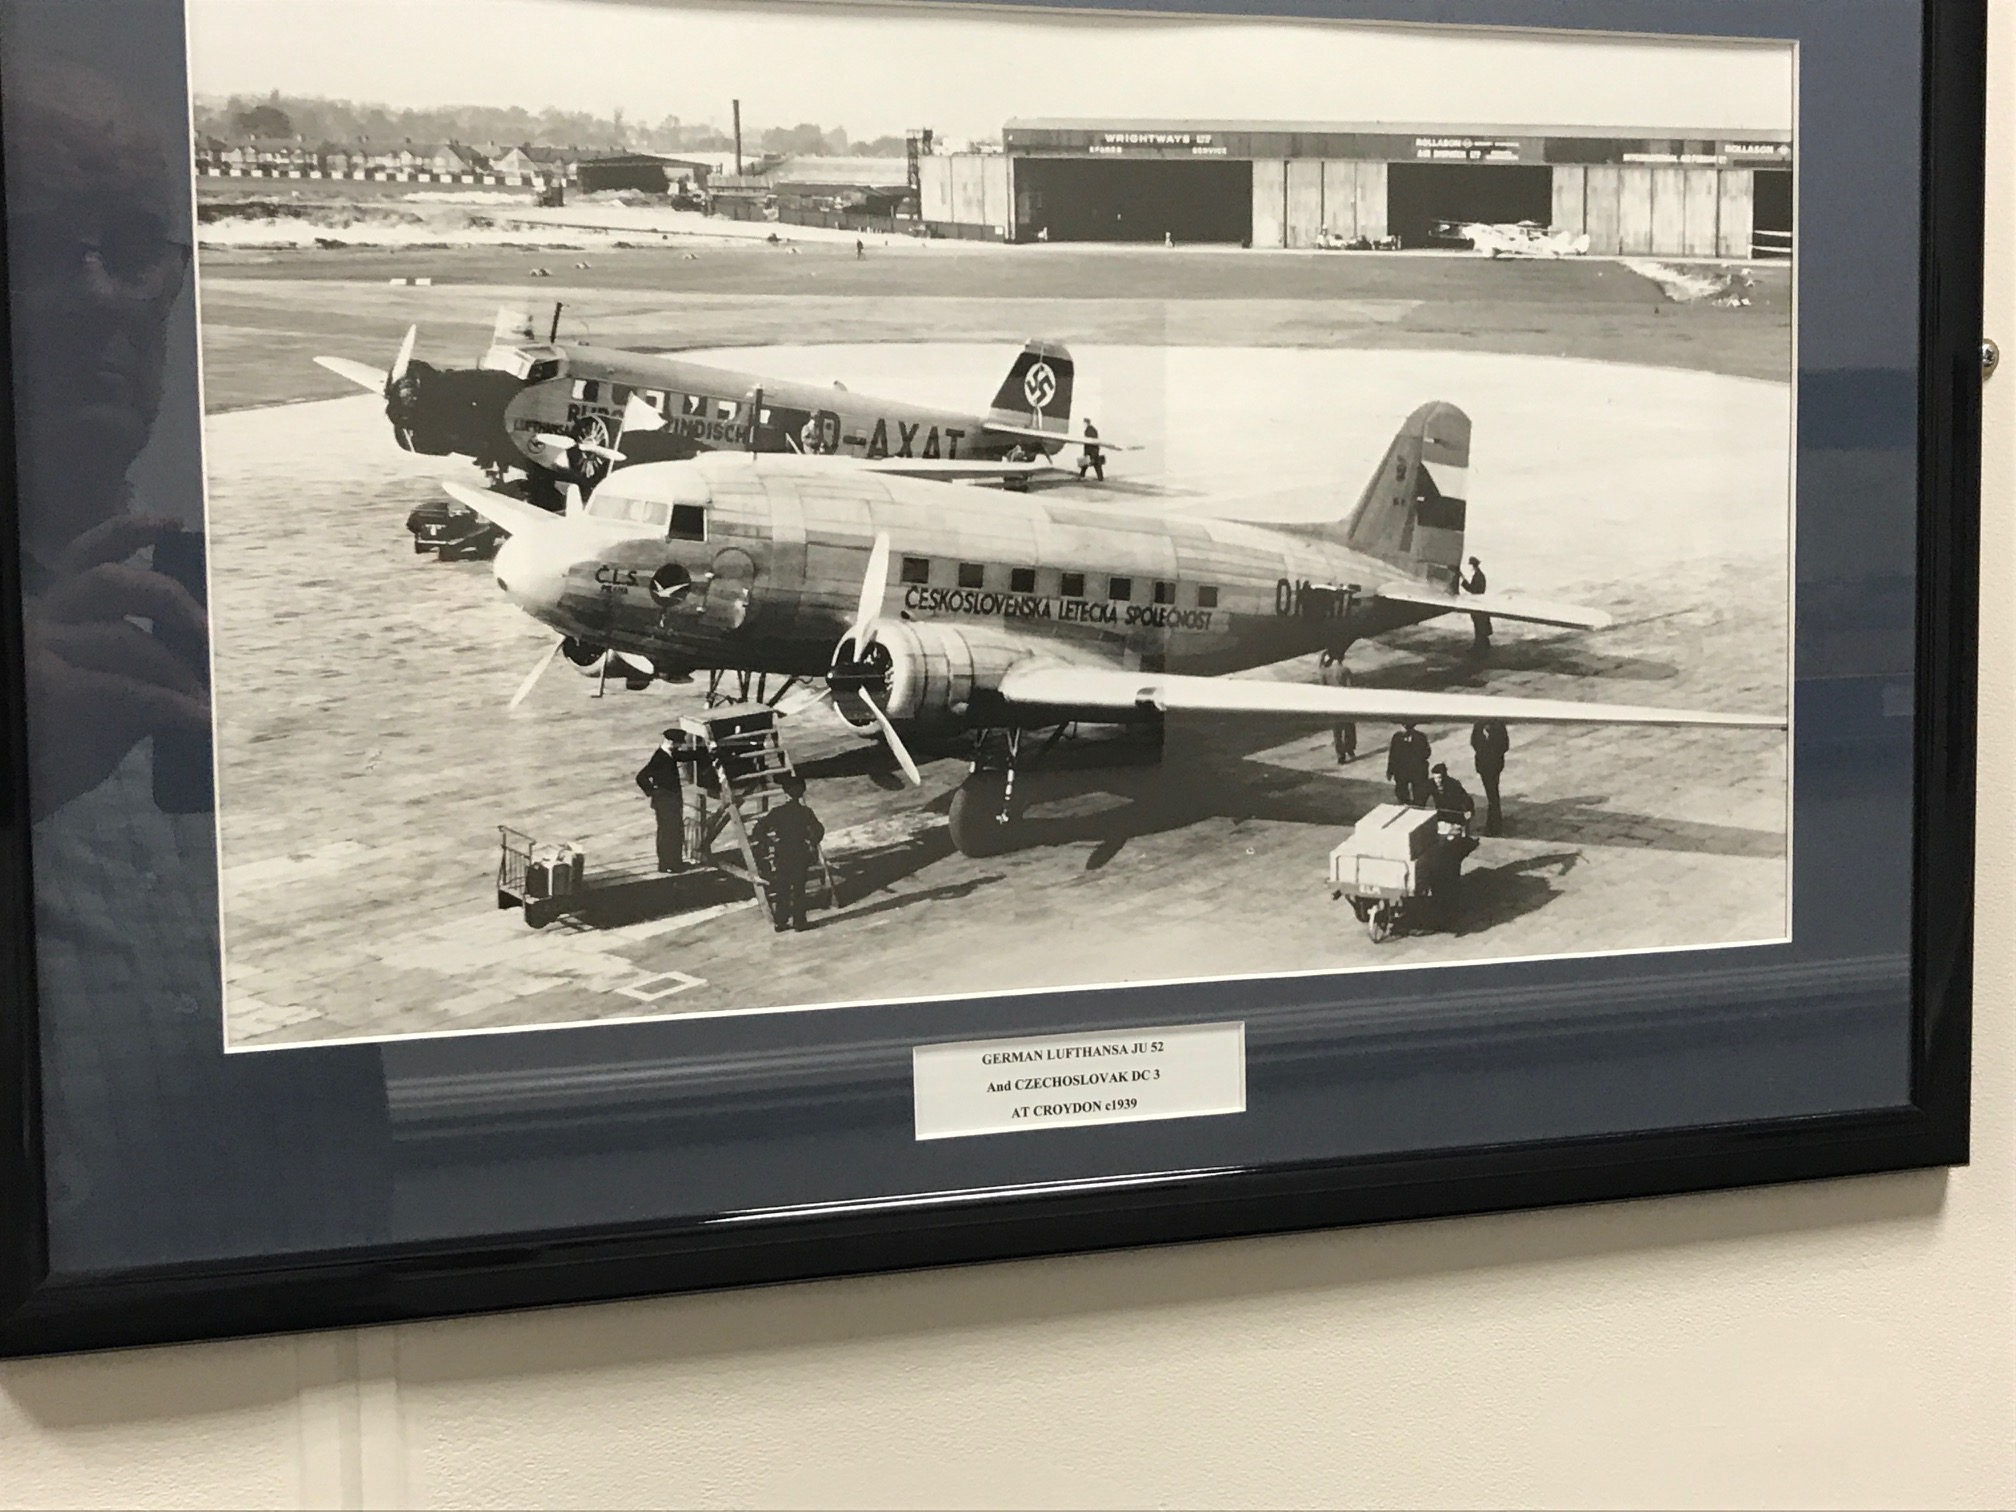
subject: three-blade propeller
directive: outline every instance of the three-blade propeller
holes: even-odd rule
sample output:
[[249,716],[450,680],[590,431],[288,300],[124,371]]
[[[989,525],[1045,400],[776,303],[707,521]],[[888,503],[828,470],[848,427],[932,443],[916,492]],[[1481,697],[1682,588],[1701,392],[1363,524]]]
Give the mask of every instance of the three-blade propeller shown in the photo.
[[[875,628],[887,588],[890,542],[886,532],[878,532],[872,546],[854,621],[848,632],[854,648],[854,660],[857,665],[865,665],[876,638]],[[912,786],[922,786],[921,775],[885,710],[875,699],[864,683],[858,694],[879,728],[885,744]]]

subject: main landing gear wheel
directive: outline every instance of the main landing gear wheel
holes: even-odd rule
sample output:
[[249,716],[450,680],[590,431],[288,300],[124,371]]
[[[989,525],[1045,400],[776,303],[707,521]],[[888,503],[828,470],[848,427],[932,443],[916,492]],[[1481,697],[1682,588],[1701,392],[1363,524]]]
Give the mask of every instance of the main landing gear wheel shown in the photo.
[[999,854],[1010,848],[1014,818],[1008,800],[1007,773],[997,771],[983,771],[971,774],[954,794],[949,815],[950,836],[956,849],[966,857],[986,857]]

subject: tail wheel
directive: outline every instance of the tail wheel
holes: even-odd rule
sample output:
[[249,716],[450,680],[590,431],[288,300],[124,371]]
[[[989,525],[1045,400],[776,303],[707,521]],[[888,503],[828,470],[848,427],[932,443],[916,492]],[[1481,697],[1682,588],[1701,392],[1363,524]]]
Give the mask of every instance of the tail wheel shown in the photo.
[[949,815],[950,835],[955,848],[966,857],[985,857],[1000,854],[1011,847],[1014,816],[1007,795],[1007,773],[998,771],[982,771],[971,774],[954,794]]

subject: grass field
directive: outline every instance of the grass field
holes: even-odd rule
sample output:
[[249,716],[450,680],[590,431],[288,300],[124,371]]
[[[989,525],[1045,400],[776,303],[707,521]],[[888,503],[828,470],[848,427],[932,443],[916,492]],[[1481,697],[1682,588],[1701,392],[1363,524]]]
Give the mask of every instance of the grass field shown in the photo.
[[[327,249],[267,252],[204,249],[201,256],[207,407],[215,411],[343,394],[346,385],[311,363],[324,352],[383,364],[410,323],[422,326],[422,356],[441,364],[470,364],[485,346],[497,306],[566,307],[563,334],[653,351],[834,341],[1019,341],[1037,334],[1090,343],[1472,351],[1594,359],[1789,382],[1792,369],[1790,268],[1757,268],[1751,304],[1742,308],[1673,300],[1653,281],[1609,260],[1530,262],[1436,255],[1258,253],[1215,249],[893,246],[857,260],[850,247],[670,244],[594,252],[504,248]],[[432,278],[429,288],[390,287],[389,279]]]

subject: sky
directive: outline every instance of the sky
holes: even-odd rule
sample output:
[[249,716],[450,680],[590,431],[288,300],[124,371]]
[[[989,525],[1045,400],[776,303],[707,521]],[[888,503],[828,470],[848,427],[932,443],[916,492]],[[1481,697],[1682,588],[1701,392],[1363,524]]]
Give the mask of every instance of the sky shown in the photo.
[[1066,116],[1692,128],[1703,134],[1791,128],[1794,66],[1790,47],[1259,20],[1214,20],[1022,13],[962,6],[957,13],[920,6],[796,5],[753,0],[730,6],[663,0],[188,0],[192,90],[203,95],[280,91],[410,107],[472,104],[612,112],[654,123],[669,115],[726,126],[732,97],[742,99],[745,128],[811,122],[865,139],[927,125],[944,138],[993,137],[1008,118]]

